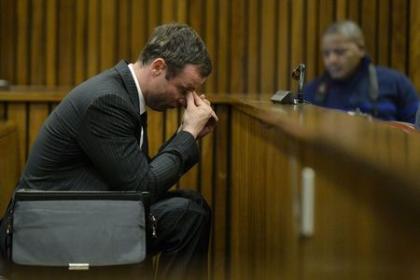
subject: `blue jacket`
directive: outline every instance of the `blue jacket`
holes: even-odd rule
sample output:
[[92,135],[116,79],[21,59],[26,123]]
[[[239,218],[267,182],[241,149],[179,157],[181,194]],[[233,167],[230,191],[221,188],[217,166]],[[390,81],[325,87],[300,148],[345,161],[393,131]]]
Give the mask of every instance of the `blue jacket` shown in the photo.
[[414,123],[419,101],[415,88],[407,77],[401,73],[391,69],[379,66],[375,66],[379,88],[379,96],[375,103],[369,95],[369,70],[370,58],[364,57],[361,62],[357,71],[349,78],[345,80],[333,80],[327,72],[322,76],[308,83],[304,89],[304,94],[305,100],[316,105],[348,111],[354,111],[358,110],[384,120],[394,120]]

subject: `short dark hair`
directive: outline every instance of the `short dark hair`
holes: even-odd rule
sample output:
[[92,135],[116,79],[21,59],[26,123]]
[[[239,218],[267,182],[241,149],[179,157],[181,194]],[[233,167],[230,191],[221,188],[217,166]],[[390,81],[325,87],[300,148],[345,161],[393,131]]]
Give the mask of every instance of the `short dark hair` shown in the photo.
[[137,59],[144,65],[146,65],[156,58],[163,58],[168,66],[168,69],[166,78],[169,79],[175,77],[188,64],[197,65],[202,77],[208,77],[212,70],[212,66],[207,49],[204,42],[196,32],[192,28],[185,24],[175,23],[171,23],[156,27],[152,35]]
[[365,43],[363,33],[360,27],[354,22],[349,20],[345,20],[343,21],[339,21],[332,24],[328,27],[324,33],[324,36],[332,34],[339,34],[352,41],[355,43],[360,47],[365,47]]

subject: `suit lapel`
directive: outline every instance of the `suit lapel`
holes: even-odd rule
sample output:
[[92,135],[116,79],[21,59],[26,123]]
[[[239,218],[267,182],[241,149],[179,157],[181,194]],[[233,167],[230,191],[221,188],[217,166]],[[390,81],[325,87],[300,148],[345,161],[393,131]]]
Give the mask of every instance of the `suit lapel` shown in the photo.
[[114,68],[115,68],[117,72],[121,77],[130,99],[137,113],[138,119],[138,126],[135,134],[138,144],[140,144],[140,140],[141,130],[143,124],[140,117],[139,96],[138,95],[137,89],[127,62],[125,60],[121,60]]
[[122,79],[131,101],[139,115],[140,115],[139,101],[139,98],[136,86],[129,68],[128,69],[128,64],[125,60],[121,60],[115,67],[116,71],[118,72]]

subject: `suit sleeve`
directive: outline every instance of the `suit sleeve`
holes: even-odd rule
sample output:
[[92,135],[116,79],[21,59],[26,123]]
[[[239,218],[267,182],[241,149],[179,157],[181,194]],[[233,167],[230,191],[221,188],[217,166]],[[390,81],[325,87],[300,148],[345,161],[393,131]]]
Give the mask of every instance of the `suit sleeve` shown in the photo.
[[198,161],[198,148],[194,138],[189,132],[181,132],[174,136],[150,163],[146,156],[140,150],[135,133],[138,124],[137,117],[125,100],[115,95],[110,94],[101,97],[89,106],[82,120],[78,136],[79,144],[92,162],[97,171],[103,176],[113,190],[133,190],[148,191],[155,197],[166,191],[177,182],[189,165]]

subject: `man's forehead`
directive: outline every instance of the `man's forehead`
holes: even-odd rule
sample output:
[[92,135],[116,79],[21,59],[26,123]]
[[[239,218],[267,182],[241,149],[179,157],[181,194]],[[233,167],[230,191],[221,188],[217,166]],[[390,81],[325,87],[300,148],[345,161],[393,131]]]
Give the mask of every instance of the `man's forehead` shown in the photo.
[[198,87],[202,85],[206,79],[201,76],[200,73],[198,66],[189,64],[187,65],[186,65],[178,76],[178,77],[181,81],[183,85],[184,86],[190,88],[194,88]]
[[322,42],[324,44],[335,44],[346,45],[353,44],[357,45],[357,43],[353,40],[344,36],[345,35],[337,34],[328,34],[324,36]]

